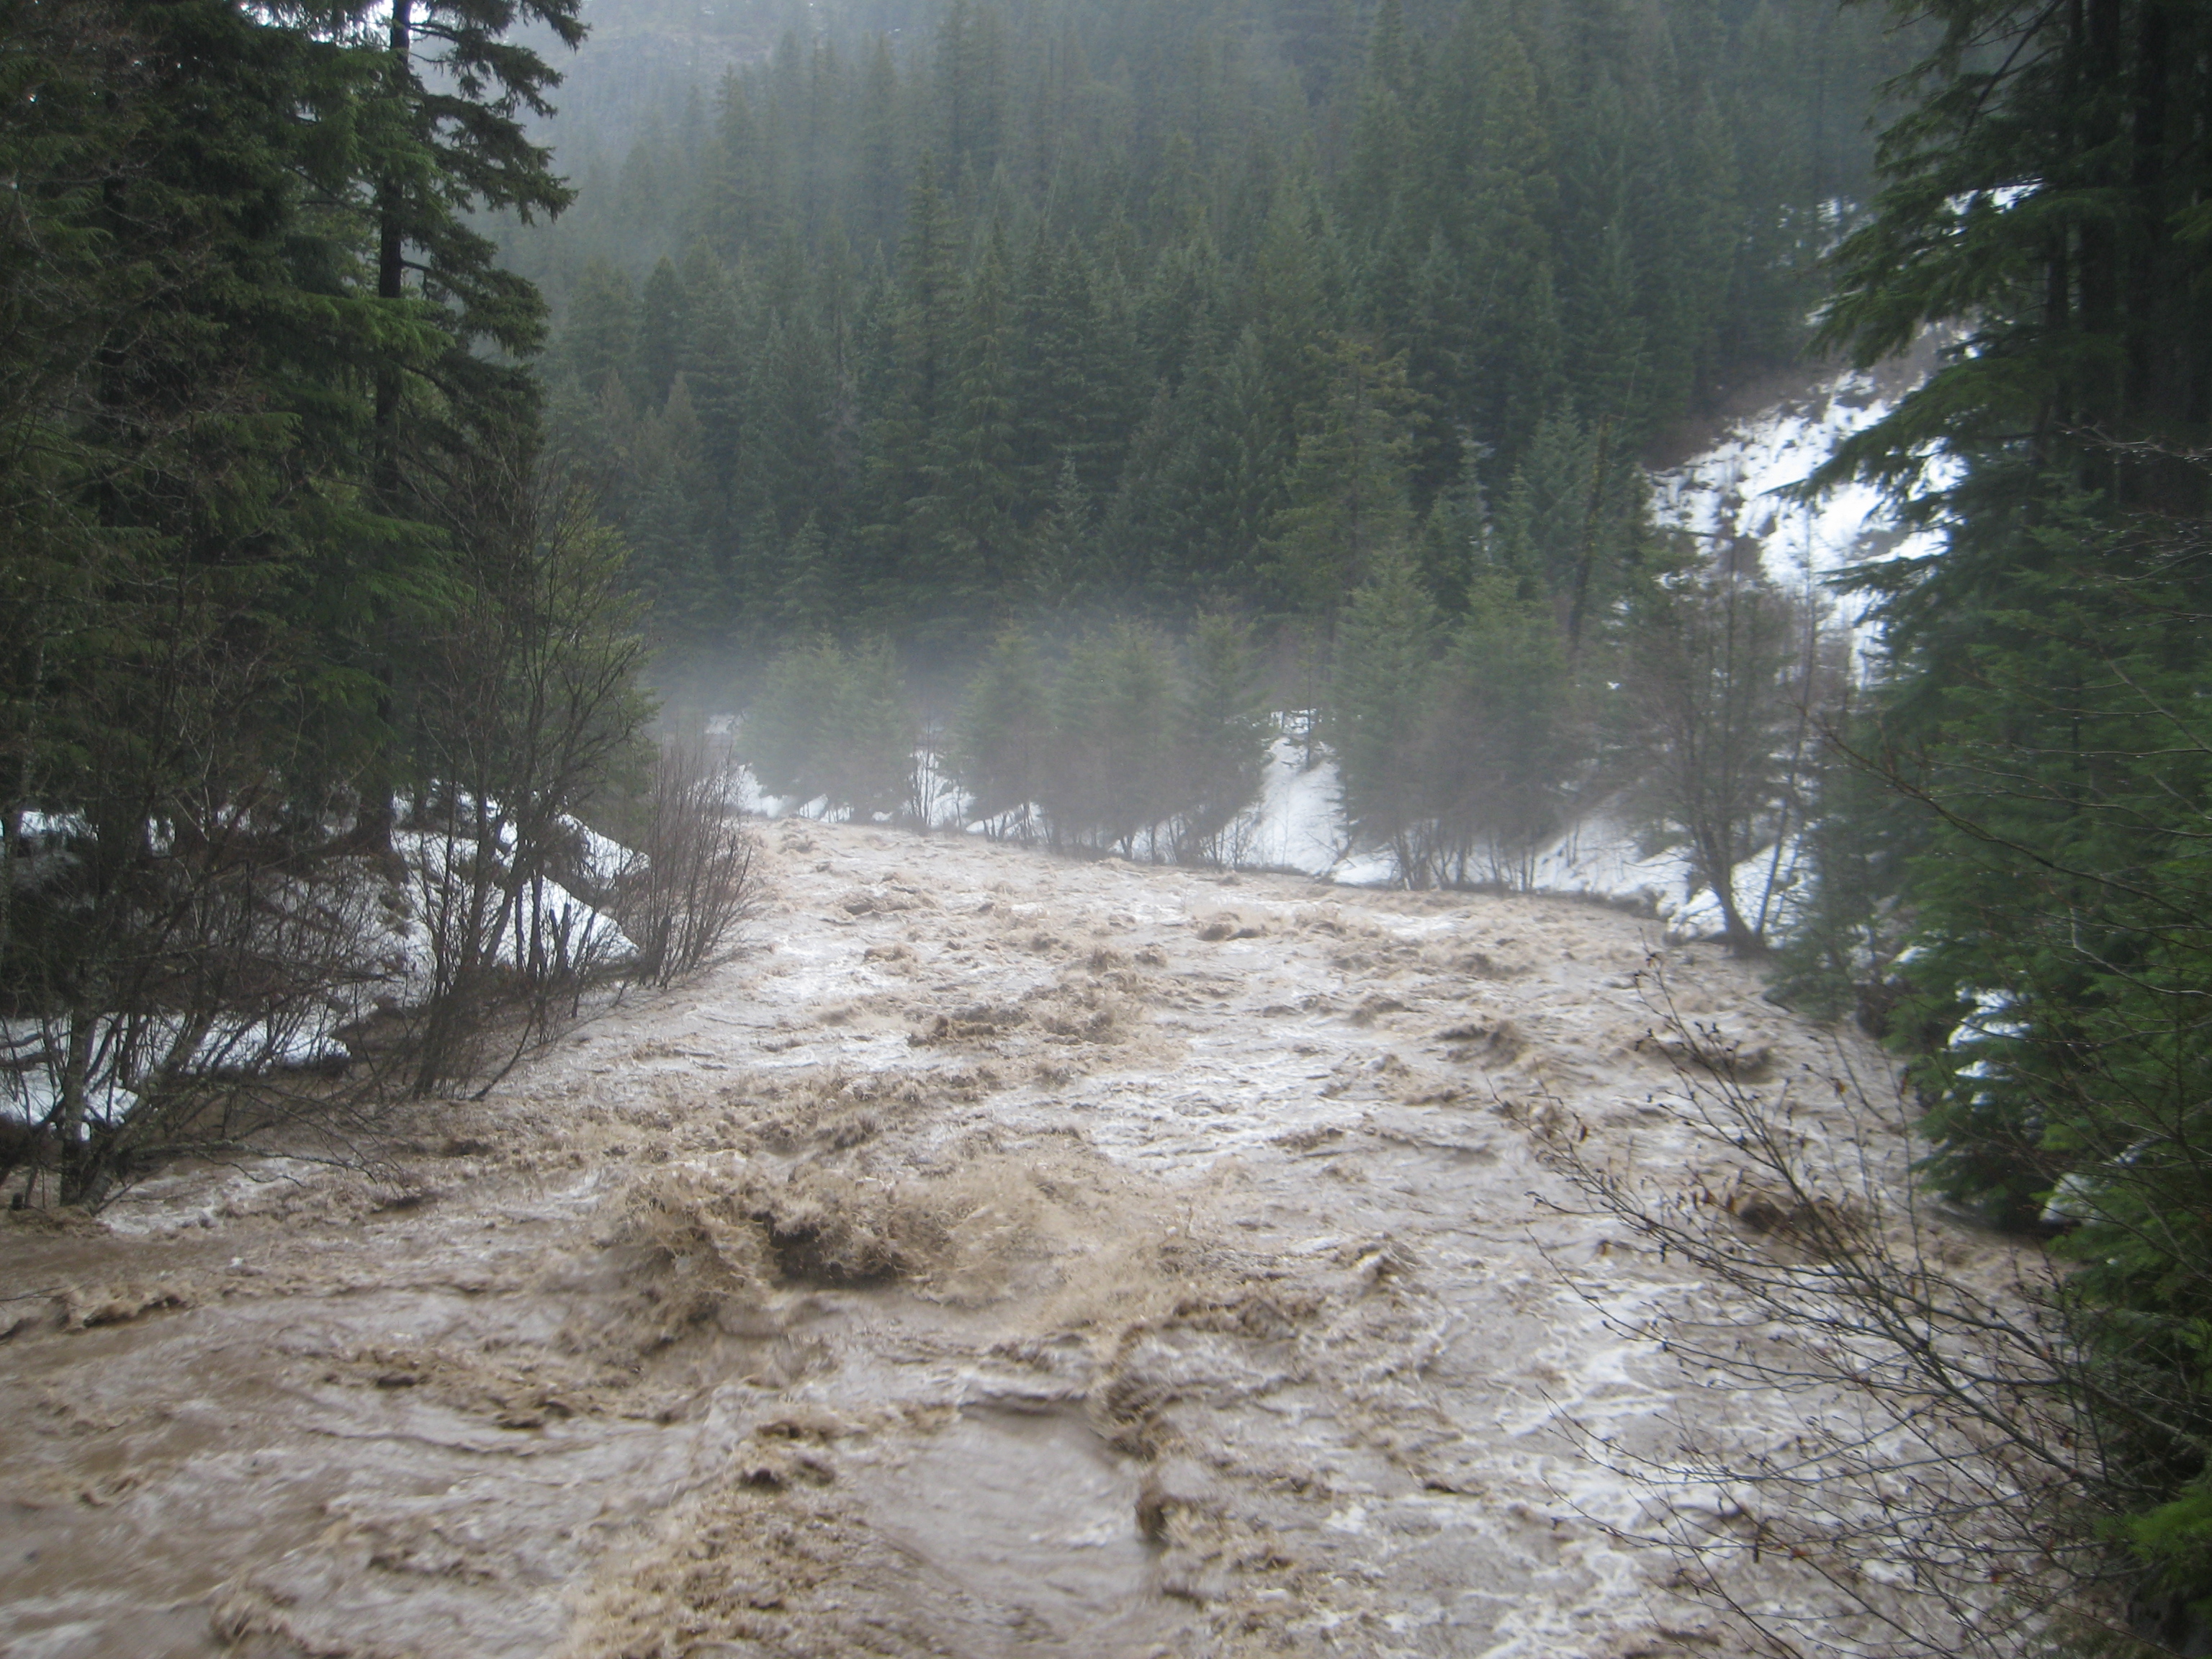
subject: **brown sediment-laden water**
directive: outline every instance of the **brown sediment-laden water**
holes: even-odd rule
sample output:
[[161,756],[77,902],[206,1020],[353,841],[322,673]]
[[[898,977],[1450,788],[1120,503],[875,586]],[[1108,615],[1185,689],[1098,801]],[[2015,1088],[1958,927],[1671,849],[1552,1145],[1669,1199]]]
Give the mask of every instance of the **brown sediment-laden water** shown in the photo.
[[[786,823],[767,831],[773,896],[742,957],[669,994],[631,996],[514,1072],[484,1102],[422,1114],[377,1173],[276,1160],[164,1172],[92,1223],[16,1216],[0,1238],[0,1651],[39,1659],[105,1656],[1389,1655],[1613,1656],[1721,1652],[1705,1614],[1668,1588],[1677,1563],[1608,1534],[1654,1500],[1589,1449],[1662,1455],[1681,1423],[1787,1419],[1789,1409],[1618,1332],[1700,1288],[1581,1204],[1546,1152],[1560,1123],[1632,1160],[1688,1156],[1655,1095],[1672,1079],[1638,975],[1660,942],[1650,921],[1557,899],[1342,890],[1295,878],[1067,861],[978,840]],[[1780,1068],[1820,1064],[1826,1038],[1762,1000],[1756,975],[1702,945],[1667,953],[1676,1000]]]

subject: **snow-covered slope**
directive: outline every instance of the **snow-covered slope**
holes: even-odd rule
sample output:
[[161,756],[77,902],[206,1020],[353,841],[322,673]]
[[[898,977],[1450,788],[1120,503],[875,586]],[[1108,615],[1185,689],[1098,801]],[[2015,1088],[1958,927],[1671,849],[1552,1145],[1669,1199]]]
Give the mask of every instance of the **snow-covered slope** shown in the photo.
[[[1690,532],[1711,544],[1741,538],[1759,544],[1769,575],[1780,581],[1795,578],[1816,593],[1824,581],[1869,560],[1916,556],[1933,550],[1936,532],[1901,530],[1873,487],[1860,482],[1838,487],[1811,504],[1791,500],[1782,493],[1806,479],[1827,459],[1838,441],[1884,417],[1919,376],[1918,365],[1881,371],[1842,373],[1725,426],[1714,443],[1679,465],[1654,474],[1655,514],[1662,523]],[[1838,617],[1864,647],[1863,603],[1846,599],[1839,604]]]

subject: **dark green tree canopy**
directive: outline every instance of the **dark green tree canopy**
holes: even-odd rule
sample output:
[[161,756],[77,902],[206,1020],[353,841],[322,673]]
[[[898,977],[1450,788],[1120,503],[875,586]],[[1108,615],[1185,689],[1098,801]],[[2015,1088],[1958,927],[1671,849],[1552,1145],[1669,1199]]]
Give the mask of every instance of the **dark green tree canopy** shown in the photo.
[[[979,649],[1069,547],[1061,470],[1071,460],[1091,519],[1079,584],[1097,600],[1176,620],[1214,600],[1327,630],[1382,543],[1401,544],[1465,480],[1500,507],[1551,432],[1572,424],[1613,464],[1802,347],[1821,249],[1869,191],[1870,145],[1855,115],[1898,62],[1875,16],[1805,0],[1751,8],[1665,0],[1638,15],[1563,3],[1120,5],[1083,0],[1044,9],[959,0],[892,40],[859,32],[854,8],[826,9],[816,33],[724,79],[696,121],[642,117],[627,156],[584,157],[580,204],[553,231],[501,221],[518,268],[543,274],[564,312],[562,368],[578,377],[574,447],[600,456],[623,447],[590,416],[609,361],[611,272],[642,295],[623,385],[648,423],[678,374],[689,380],[708,459],[690,506],[719,633],[734,644],[774,644],[773,542],[794,528],[788,504],[763,521],[750,454],[783,454],[794,407],[823,412],[805,508],[817,517],[829,607],[853,625],[944,651]],[[643,481],[618,478],[615,513],[637,511]],[[792,355],[804,315],[821,349]]]

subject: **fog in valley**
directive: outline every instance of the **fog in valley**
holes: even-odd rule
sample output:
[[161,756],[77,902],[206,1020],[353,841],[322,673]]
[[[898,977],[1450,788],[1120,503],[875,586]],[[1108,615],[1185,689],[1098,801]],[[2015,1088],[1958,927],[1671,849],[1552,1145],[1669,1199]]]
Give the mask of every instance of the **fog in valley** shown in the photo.
[[2212,1643],[2206,1439],[2204,640],[2212,323],[2202,309],[2212,26],[2154,0],[1886,7],[1802,0],[412,0],[295,14],[214,0],[70,0],[7,15],[0,232],[0,1375],[6,1378],[0,1650],[27,1655],[330,1656],[2189,1655]]

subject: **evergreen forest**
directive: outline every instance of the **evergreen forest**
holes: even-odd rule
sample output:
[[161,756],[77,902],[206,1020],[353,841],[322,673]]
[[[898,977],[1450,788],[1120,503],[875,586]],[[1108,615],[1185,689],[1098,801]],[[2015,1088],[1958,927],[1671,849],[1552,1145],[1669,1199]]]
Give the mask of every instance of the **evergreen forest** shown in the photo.
[[[178,1155],[239,1158],[279,1131],[355,1158],[389,1105],[478,1092],[614,978],[662,984],[714,958],[756,879],[709,747],[726,728],[760,792],[868,821],[1038,838],[1070,854],[1230,866],[1269,767],[1334,765],[1345,838],[1409,886],[1529,887],[1541,850],[1601,809],[1675,850],[1720,913],[1713,941],[1769,974],[1774,1000],[1887,1042],[1905,1070],[1920,1188],[2043,1264],[2030,1332],[1997,1372],[1963,1376],[1919,1259],[1884,1279],[1841,1234],[1838,1283],[1899,1285],[1871,1328],[1937,1396],[1969,1401],[2042,1596],[2021,1613],[2001,1568],[1975,1581],[2026,1652],[2185,1655],[2212,1644],[2212,7],[2177,0],[882,0],[714,6],[654,0],[404,0],[291,8],[220,0],[0,0],[0,1174],[17,1205],[94,1207]],[[1814,582],[1750,538],[1693,537],[1653,513],[1650,478],[1773,393],[1923,353],[1934,368],[1798,487],[1876,486],[1917,550]],[[1738,878],[1789,847],[1810,872],[1784,907]]]
[[1329,644],[1350,597],[1395,554],[1415,559],[1435,602],[1454,617],[1491,573],[1552,602],[1571,641],[1601,626],[1640,562],[1637,462],[1737,387],[1798,361],[1842,213],[1869,194],[1875,88],[1903,63],[1878,14],[1820,4],[1448,6],[1204,3],[952,5],[892,38],[854,26],[788,34],[763,59],[648,112],[623,155],[587,130],[580,204],[551,227],[514,228],[504,241],[562,316],[544,370],[560,441],[601,461],[656,627],[672,644],[753,652],[821,627],[890,636],[911,653],[965,654],[1008,620],[1143,616],[1174,625],[1210,606]]

